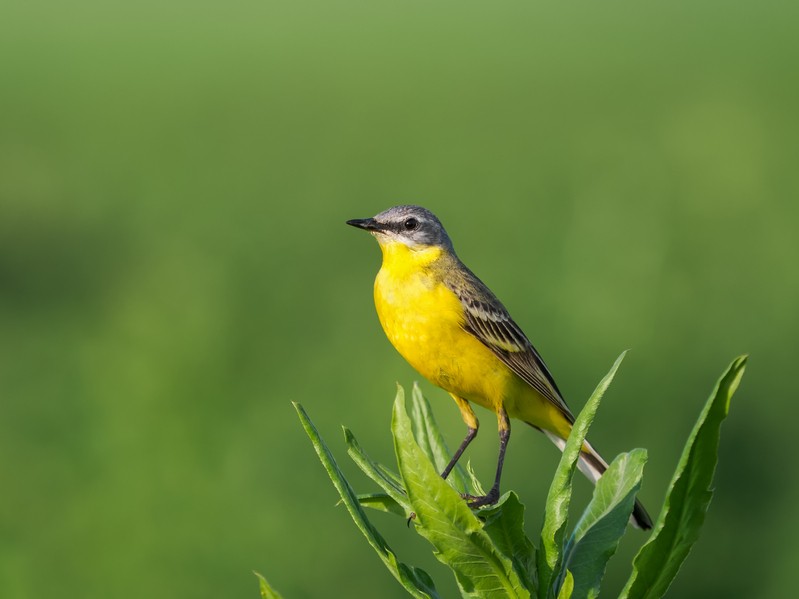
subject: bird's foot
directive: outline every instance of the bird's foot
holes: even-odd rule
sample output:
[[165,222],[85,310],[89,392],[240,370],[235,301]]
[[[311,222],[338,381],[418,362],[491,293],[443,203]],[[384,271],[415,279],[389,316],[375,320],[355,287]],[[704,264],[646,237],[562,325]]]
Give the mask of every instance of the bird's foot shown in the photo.
[[495,504],[499,499],[499,489],[493,487],[486,495],[480,496],[475,496],[467,494],[463,494],[462,497],[466,500],[468,505],[472,508],[478,508]]

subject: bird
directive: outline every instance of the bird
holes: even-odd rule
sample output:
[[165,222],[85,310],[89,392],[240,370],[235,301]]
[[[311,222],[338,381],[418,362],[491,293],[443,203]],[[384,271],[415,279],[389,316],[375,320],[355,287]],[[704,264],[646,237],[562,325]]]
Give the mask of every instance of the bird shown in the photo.
[[[562,451],[575,419],[541,356],[498,298],[457,256],[450,238],[439,219],[429,210],[417,205],[398,205],[369,218],[347,220],[346,224],[367,231],[375,237],[382,251],[382,264],[374,283],[374,301],[379,320],[389,341],[411,366],[430,382],[449,393],[457,405],[468,432],[441,475],[445,480],[478,432],[479,422],[471,404],[476,404],[497,414],[500,445],[494,484],[484,496],[464,495],[471,508],[493,505],[499,500],[502,469],[511,431],[510,418],[520,420],[542,432]],[[578,467],[594,485],[608,467],[607,463],[586,440],[579,456]],[[652,521],[642,504],[636,499],[631,518],[633,525],[645,530],[652,528]]]

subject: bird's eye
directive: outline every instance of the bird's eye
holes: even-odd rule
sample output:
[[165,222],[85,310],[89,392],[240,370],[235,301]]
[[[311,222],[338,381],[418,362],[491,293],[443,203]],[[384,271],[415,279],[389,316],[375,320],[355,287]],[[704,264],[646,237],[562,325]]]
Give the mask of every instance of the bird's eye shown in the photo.
[[411,217],[411,218],[406,219],[403,224],[404,228],[409,231],[411,231],[417,229],[419,225],[419,221],[415,218]]

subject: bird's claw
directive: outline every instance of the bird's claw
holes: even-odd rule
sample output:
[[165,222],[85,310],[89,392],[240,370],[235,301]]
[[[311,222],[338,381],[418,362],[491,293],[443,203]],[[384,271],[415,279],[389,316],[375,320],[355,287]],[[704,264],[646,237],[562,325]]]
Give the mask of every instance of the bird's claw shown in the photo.
[[499,493],[498,489],[491,489],[486,495],[480,496],[476,496],[468,494],[463,494],[462,498],[466,500],[467,504],[472,508],[477,508],[492,505],[498,501],[499,497]]

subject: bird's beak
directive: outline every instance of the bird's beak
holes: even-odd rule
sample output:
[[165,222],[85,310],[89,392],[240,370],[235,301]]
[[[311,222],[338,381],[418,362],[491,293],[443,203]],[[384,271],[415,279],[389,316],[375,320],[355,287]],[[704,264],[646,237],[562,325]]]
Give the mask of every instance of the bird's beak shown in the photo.
[[351,226],[369,231],[379,231],[382,229],[374,218],[367,218],[365,219],[354,219],[346,221],[346,225],[347,224]]

